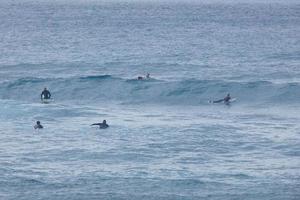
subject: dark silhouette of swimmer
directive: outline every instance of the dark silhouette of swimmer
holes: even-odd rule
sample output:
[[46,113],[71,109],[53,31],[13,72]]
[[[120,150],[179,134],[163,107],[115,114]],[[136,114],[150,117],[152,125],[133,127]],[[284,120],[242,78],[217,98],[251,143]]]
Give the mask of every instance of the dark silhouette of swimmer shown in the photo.
[[106,123],[106,119],[105,121],[104,119],[102,123],[97,123],[91,124],[91,126],[94,125],[99,125],[99,128],[102,129],[108,128],[110,126]]
[[212,102],[215,103],[219,103],[224,102],[225,103],[229,103],[229,102],[231,98],[230,94],[228,93],[226,97],[222,99],[214,101]]
[[41,100],[44,99],[50,99],[51,97],[51,93],[46,89],[48,88],[44,88],[44,89],[41,94]]
[[40,123],[40,121],[37,121],[35,127],[34,125],[34,129],[43,129],[43,127]]
[[138,79],[139,80],[150,79],[150,73],[147,73],[145,77],[141,76],[138,76],[137,80]]
[[230,101],[231,97],[229,93],[228,93],[226,97],[223,99],[225,103],[228,103]]

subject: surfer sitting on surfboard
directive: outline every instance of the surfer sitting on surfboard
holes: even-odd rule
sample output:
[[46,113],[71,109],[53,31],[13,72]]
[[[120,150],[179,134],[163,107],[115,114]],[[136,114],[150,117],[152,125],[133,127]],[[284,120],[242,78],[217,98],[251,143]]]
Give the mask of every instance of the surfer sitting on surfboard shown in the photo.
[[99,125],[99,128],[102,129],[108,128],[110,126],[106,123],[106,119],[105,121],[104,119],[102,123],[97,123],[91,124],[91,126],[94,125]]
[[45,87],[41,94],[41,100],[46,99],[50,99],[51,98],[51,94],[47,89],[46,87]]
[[226,97],[222,99],[214,101],[212,102],[215,103],[219,103],[224,102],[225,103],[229,103],[231,99],[230,93],[228,93]]

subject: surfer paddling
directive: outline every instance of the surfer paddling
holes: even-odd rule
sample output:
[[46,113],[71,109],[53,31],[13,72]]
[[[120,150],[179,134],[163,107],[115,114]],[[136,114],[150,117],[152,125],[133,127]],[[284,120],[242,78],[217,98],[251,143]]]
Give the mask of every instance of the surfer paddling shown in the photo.
[[230,103],[231,98],[232,99],[230,95],[230,93],[228,93],[227,96],[222,99],[214,101],[211,102],[214,103],[219,103],[223,102],[226,103]]
[[104,119],[102,123],[97,123],[91,124],[91,126],[96,125],[98,125],[100,129],[105,129],[109,127],[110,126],[106,123],[106,119],[105,121]]
[[145,77],[141,76],[137,76],[139,77],[136,79],[141,80],[150,79],[150,73],[147,73]]

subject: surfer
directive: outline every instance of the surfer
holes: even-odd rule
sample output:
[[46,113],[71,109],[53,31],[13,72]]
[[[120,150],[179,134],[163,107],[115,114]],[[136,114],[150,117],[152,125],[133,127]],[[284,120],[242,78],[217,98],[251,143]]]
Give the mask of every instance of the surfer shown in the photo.
[[50,99],[51,98],[51,94],[47,89],[46,87],[45,87],[41,94],[41,100],[46,99]]
[[40,121],[37,121],[35,127],[34,125],[34,129],[43,129],[43,127],[40,123]]
[[231,98],[230,93],[228,93],[226,97],[222,99],[214,101],[212,102],[215,103],[221,103],[219,102],[229,103],[229,102]]
[[223,99],[225,103],[228,103],[229,102],[231,98],[230,93],[228,93],[226,97]]
[[138,76],[137,80],[138,79],[139,80],[150,79],[150,73],[147,73],[145,77],[141,76]]
[[94,125],[99,125],[100,130],[101,129],[105,129],[109,127],[110,126],[106,123],[106,119],[105,121],[104,119],[102,123],[97,123],[91,124],[91,126]]

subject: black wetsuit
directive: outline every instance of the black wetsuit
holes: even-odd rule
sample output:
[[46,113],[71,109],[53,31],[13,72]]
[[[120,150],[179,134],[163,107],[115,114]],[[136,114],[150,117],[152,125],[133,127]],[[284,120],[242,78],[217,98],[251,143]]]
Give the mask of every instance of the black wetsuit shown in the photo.
[[50,99],[51,98],[51,94],[48,90],[44,90],[41,94],[41,99],[44,99],[42,98],[46,99]]
[[228,103],[231,98],[231,97],[228,96],[223,99],[217,100],[212,102],[215,103],[219,103],[223,102]]
[[43,129],[43,126],[41,124],[37,124],[33,127],[36,129]]
[[91,125],[99,125],[100,130],[101,129],[104,129],[109,127],[109,125],[105,123],[95,123]]
[[213,103],[220,103],[224,101],[224,99],[220,99],[220,100],[213,101]]
[[229,102],[229,101],[231,98],[232,97],[228,96],[224,98],[224,102]]

